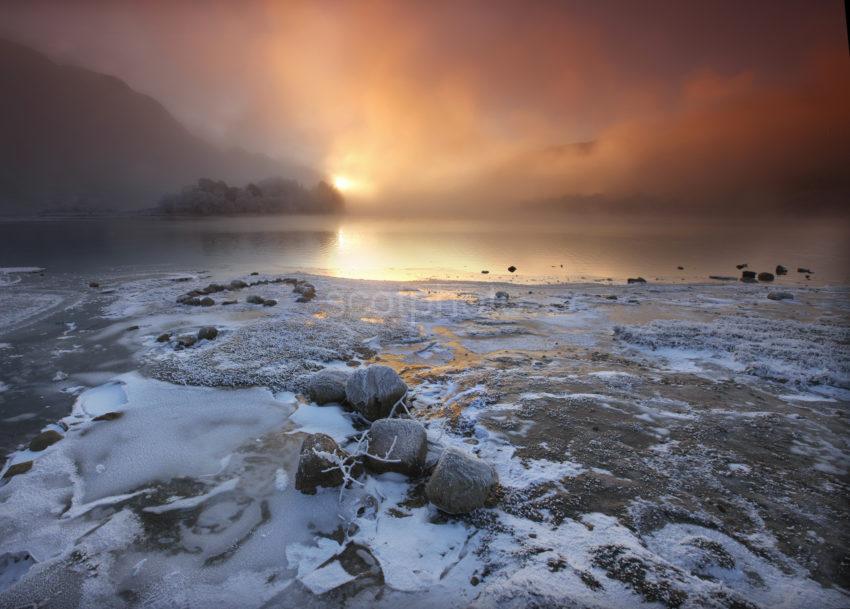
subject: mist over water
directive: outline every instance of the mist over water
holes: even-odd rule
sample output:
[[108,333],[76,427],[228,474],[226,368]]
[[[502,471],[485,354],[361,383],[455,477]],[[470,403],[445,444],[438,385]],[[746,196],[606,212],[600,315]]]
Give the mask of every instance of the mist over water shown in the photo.
[[[772,272],[779,263],[791,271],[778,282],[817,285],[850,283],[845,223],[830,219],[782,219],[740,222],[733,219],[693,219],[644,215],[629,217],[574,216],[473,219],[385,219],[351,216],[281,216],[174,220],[117,218],[51,221],[13,221],[0,223],[0,266],[41,266],[51,272],[95,275],[108,272],[206,270],[216,272],[248,272],[259,269],[270,272],[300,271],[339,277],[384,280],[454,279],[549,283],[604,280],[623,281],[630,276],[668,283],[709,281],[708,275],[740,276],[736,264],[747,263],[751,270]],[[815,271],[809,280],[795,271],[799,266]],[[514,274],[506,270],[511,265],[518,267]]]

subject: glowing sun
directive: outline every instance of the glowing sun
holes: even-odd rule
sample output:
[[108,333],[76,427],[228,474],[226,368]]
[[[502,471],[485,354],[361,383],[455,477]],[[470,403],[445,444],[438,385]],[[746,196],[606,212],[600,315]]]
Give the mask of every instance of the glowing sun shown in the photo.
[[348,191],[355,187],[355,182],[349,178],[341,175],[335,175],[332,179],[334,187],[341,191]]

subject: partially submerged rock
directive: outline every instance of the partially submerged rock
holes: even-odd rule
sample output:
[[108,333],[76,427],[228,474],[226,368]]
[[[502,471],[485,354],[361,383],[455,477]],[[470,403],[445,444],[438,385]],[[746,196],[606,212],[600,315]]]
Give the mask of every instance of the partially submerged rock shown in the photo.
[[346,397],[346,386],[349,376],[348,371],[327,369],[319,372],[313,375],[308,382],[307,391],[308,395],[312,402],[321,405],[332,403],[341,403],[345,401]]
[[366,368],[355,371],[348,380],[346,384],[346,398],[350,405],[366,418],[371,421],[388,417],[393,407],[407,392],[407,386],[397,373],[391,367],[380,365],[373,365]]
[[755,282],[756,278],[756,273],[753,271],[743,271],[741,277],[741,282]]
[[491,465],[460,449],[451,447],[444,450],[426,486],[426,496],[438,509],[451,514],[463,514],[484,506],[490,494],[494,489],[498,481],[495,470]]
[[160,343],[169,342],[171,338],[171,334],[166,332],[160,335],[156,338],[156,342]]
[[230,282],[229,287],[231,290],[235,290],[242,289],[248,286],[249,285],[245,282],[241,280],[235,279]]
[[117,411],[111,411],[95,417],[91,420],[96,421],[111,421],[119,419],[123,416],[123,412]]
[[778,301],[783,300],[794,300],[794,295],[790,292],[781,291],[777,292],[769,292],[766,297],[769,299]]
[[498,299],[508,300],[509,296],[508,292],[504,291],[497,291],[495,294],[495,298]]
[[199,302],[200,306],[206,307],[213,306],[216,302],[211,298],[207,296],[208,297],[201,298]]
[[183,335],[177,338],[177,342],[176,346],[179,348],[187,348],[195,345],[198,339],[196,335],[189,334]]
[[772,282],[775,278],[775,277],[772,273],[766,272],[760,272],[757,276],[758,280],[762,282]]
[[29,461],[21,462],[10,466],[7,470],[3,475],[3,479],[9,479],[17,475],[22,474],[27,472],[31,469],[33,465],[33,461]]
[[218,333],[217,327],[210,326],[206,326],[199,329],[197,336],[198,340],[213,340],[217,337]]
[[54,430],[48,430],[42,432],[31,440],[29,444],[29,450],[36,452],[42,451],[53,444],[63,439],[63,435]]
[[318,433],[309,435],[305,438],[301,448],[295,482],[295,488],[305,494],[315,494],[318,487],[337,487],[343,484],[345,480],[344,472],[337,466],[341,463],[350,463],[352,459],[329,435]]
[[782,275],[786,275],[788,271],[788,269],[782,265],[777,265],[775,269],[775,274],[778,276]]
[[732,276],[713,275],[709,275],[709,279],[711,279],[721,281],[736,281],[737,279],[736,277]]
[[640,277],[632,278],[628,278],[627,281],[628,284],[642,284],[647,283],[645,279],[639,276]]
[[389,472],[397,472],[411,476],[419,474],[424,469],[427,453],[427,436],[425,428],[420,422],[412,419],[380,419],[373,423],[368,433],[368,453],[365,459],[366,465],[369,469],[378,473]]
[[247,297],[246,302],[250,304],[255,304],[262,305],[265,303],[265,299],[263,297],[256,295],[251,295]]
[[263,306],[268,307],[276,306],[277,305],[277,301],[273,299],[265,299],[263,303],[262,302]]
[[802,267],[798,267],[797,270],[798,273],[807,274],[811,274],[813,273],[810,269]]

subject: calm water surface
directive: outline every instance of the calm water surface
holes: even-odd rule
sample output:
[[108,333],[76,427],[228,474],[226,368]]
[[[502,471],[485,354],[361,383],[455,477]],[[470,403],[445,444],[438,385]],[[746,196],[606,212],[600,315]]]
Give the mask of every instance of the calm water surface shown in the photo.
[[[850,283],[848,227],[844,221],[777,220],[772,222],[727,220],[688,222],[659,218],[608,220],[592,218],[491,221],[381,220],[370,218],[314,216],[259,217],[169,220],[143,218],[19,221],[0,222],[0,266],[42,266],[53,272],[94,274],[107,271],[137,270],[290,271],[298,270],[344,277],[375,279],[508,279],[530,283],[607,279],[621,280],[638,274],[649,280],[676,281],[704,281],[709,274],[738,275],[735,265],[746,262],[753,271],[772,270],[780,263],[792,270],[784,282],[805,282],[796,267],[806,267],[815,271],[810,283]],[[505,270],[512,264],[519,269],[513,276]]]

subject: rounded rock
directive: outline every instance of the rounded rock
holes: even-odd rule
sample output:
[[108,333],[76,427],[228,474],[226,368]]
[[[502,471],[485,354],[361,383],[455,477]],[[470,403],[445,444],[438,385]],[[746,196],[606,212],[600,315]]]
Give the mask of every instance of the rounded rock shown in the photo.
[[447,448],[441,456],[426,486],[426,494],[430,502],[442,511],[452,514],[464,514],[484,506],[486,501],[498,482],[496,472],[491,465],[468,453],[457,448]]
[[199,329],[197,336],[198,340],[213,340],[217,337],[218,333],[217,327],[210,326],[206,326]]
[[333,455],[343,460],[350,458],[331,437],[325,434],[318,433],[309,435],[303,441],[300,452],[298,467],[295,479],[295,488],[305,494],[315,494],[318,487],[337,487],[343,484],[344,478],[342,470],[337,467],[334,459],[322,454]]
[[403,397],[407,390],[407,386],[398,374],[391,367],[380,365],[374,365],[355,371],[348,380],[346,384],[346,398],[350,405],[366,418],[371,421],[388,417],[394,405]]
[[346,397],[346,385],[349,375],[346,371],[326,369],[316,373],[308,380],[307,392],[312,402],[321,405],[332,403],[341,403],[345,401]]
[[412,419],[380,419],[373,423],[368,433],[368,453],[365,459],[366,466],[371,470],[378,473],[391,472],[396,472],[411,476],[418,475],[424,469],[427,455],[427,436],[425,428],[420,422]]

